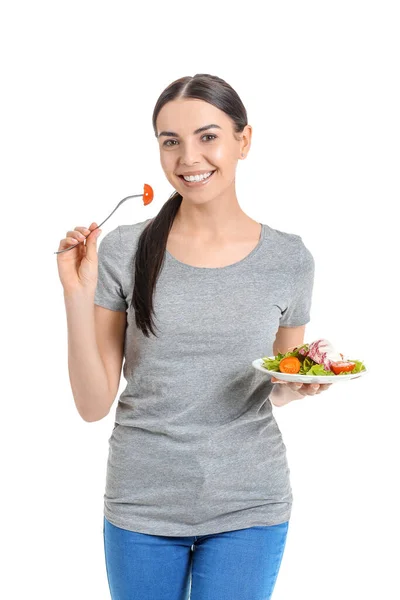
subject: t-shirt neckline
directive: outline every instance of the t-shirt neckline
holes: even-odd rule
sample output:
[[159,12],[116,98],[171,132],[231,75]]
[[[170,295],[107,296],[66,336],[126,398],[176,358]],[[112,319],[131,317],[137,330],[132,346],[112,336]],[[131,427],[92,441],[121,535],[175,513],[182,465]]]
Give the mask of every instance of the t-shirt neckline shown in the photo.
[[184,269],[195,271],[210,272],[219,272],[224,271],[235,268],[242,265],[251,259],[258,251],[262,245],[265,237],[265,225],[262,223],[260,223],[261,229],[259,240],[257,244],[250,253],[240,260],[234,263],[220,267],[200,267],[187,264],[180,261],[176,258],[165,248],[165,254],[169,261]]

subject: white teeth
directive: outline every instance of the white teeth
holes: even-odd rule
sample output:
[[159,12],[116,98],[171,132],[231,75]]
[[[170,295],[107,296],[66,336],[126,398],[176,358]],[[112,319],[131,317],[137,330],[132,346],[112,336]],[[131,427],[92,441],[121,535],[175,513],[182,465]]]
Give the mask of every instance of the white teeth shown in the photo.
[[183,176],[184,179],[189,182],[194,181],[200,181],[205,179],[209,177],[213,172],[209,172],[201,175],[191,176]]

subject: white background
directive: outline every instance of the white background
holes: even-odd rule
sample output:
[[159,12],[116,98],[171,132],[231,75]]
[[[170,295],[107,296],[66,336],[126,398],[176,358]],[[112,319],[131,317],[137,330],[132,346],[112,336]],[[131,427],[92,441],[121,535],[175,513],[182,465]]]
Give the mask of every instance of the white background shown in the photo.
[[62,287],[58,277],[55,251],[68,229],[104,220],[124,196],[141,193],[145,182],[154,187],[155,199],[145,208],[140,199],[125,202],[104,226],[101,238],[117,225],[138,222],[155,215],[173,191],[161,168],[151,120],[154,104],[165,87],[179,77],[204,73],[219,75],[235,88],[245,104],[254,133],[248,159],[238,162],[236,188],[240,205],[248,215],[277,229],[299,234],[315,258],[316,269],[311,322],[307,325],[305,342],[327,337],[342,353],[364,361],[370,372],[364,377],[332,387],[325,393],[273,409],[287,448],[294,499],[287,544],[272,600],[399,599],[399,559],[398,426],[399,414],[399,267],[397,206],[399,202],[399,21],[394,2],[376,1],[245,3],[204,3],[64,2],[39,1],[4,3],[0,13],[1,105],[2,292],[1,296],[2,380],[2,536],[3,556],[0,595],[8,600],[32,597],[55,600],[108,600],[109,596],[103,549],[103,498],[109,437],[113,426],[116,402],[106,420],[85,423],[76,411],[68,377],[66,321]]

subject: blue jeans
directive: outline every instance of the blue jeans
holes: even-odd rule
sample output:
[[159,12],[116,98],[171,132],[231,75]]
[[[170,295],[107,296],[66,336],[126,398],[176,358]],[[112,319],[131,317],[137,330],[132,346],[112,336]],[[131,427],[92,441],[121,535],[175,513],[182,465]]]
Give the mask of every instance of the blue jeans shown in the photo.
[[286,542],[289,522],[271,526],[258,526],[213,534],[183,537],[161,536],[134,532],[117,527],[104,518],[104,546],[107,575],[112,600],[252,600],[270,600],[280,567]]

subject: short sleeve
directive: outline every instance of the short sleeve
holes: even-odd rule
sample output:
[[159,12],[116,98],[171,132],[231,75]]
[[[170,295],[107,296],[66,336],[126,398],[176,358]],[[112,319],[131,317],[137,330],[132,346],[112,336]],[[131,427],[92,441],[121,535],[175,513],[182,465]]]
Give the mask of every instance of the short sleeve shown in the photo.
[[122,246],[119,226],[105,235],[101,241],[98,248],[98,278],[95,296],[94,303],[100,306],[116,311],[127,311],[127,306],[126,297],[123,290],[122,279]]
[[280,326],[285,327],[295,327],[307,324],[310,320],[310,315],[314,282],[315,266],[315,262],[312,254],[304,244],[300,236],[299,236],[301,248],[299,252],[300,256],[300,261],[296,270],[292,273],[291,278],[292,285],[288,305],[285,310],[282,311],[282,315],[280,319]]

